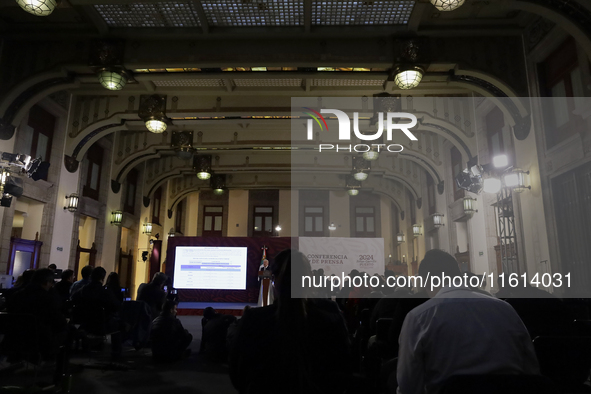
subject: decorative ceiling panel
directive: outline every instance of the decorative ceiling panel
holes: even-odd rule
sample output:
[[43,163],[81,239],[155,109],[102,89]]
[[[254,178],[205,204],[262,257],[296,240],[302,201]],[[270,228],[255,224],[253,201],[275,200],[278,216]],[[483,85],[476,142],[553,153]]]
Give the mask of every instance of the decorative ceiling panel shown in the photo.
[[222,79],[181,79],[179,80],[154,80],[153,82],[155,86],[160,87],[223,87],[226,85]]
[[324,87],[333,86],[337,87],[356,86],[381,86],[385,83],[383,79],[371,80],[341,79],[314,79],[312,82],[312,86]]
[[106,4],[98,4],[94,6],[97,11],[107,24],[111,27],[194,27],[200,26],[194,9],[194,5],[190,2],[159,2],[155,3]]
[[291,78],[293,79],[234,79],[234,82],[237,87],[298,87],[302,86],[302,79]]
[[313,1],[312,6],[312,24],[330,26],[339,25],[390,25],[407,24],[415,4],[415,0],[395,0],[393,1]]
[[251,27],[256,26],[298,26],[303,24],[303,0],[292,1],[290,0],[262,0],[252,1],[214,0],[212,1],[206,0],[201,2],[203,8],[206,14],[208,23],[213,26]]

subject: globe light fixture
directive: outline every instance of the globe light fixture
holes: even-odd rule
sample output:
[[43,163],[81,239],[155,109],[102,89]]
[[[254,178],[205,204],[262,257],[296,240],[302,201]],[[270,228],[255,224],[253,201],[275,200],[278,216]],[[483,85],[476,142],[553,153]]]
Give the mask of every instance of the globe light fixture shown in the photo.
[[359,190],[361,186],[361,181],[357,180],[353,175],[347,175],[346,180],[346,186],[348,194],[352,196],[355,196],[359,194]]
[[372,149],[366,152],[364,152],[362,156],[363,158],[364,159],[368,161],[374,161],[378,159],[379,157],[379,152],[376,152],[378,151]]
[[152,119],[145,122],[145,124],[146,128],[151,132],[157,134],[163,133],[167,128],[166,124],[163,120],[159,119]]
[[502,185],[501,180],[497,178],[491,177],[492,178],[487,178],[483,180],[483,191],[487,193],[494,193],[492,194],[498,193],[501,189]]
[[202,180],[206,180],[210,179],[212,174],[211,165],[211,155],[198,155],[194,157],[193,162],[193,166],[197,174],[198,179]]
[[363,181],[367,179],[368,178],[368,174],[362,171],[360,171],[353,174],[354,179],[358,181]]
[[17,4],[25,11],[36,16],[47,16],[51,14],[58,4],[57,0],[16,0]]
[[417,87],[421,81],[423,76],[424,72],[421,67],[415,66],[411,66],[407,67],[400,67],[395,75],[394,80],[399,89],[408,90]]
[[464,4],[465,0],[431,0],[431,3],[434,5],[437,10],[445,12],[450,11],[452,11],[458,8]]
[[166,96],[154,94],[155,95],[141,95],[138,115],[145,123],[146,128],[153,133],[159,134],[164,132],[167,128],[167,122],[168,120],[165,113],[166,107]]
[[213,189],[213,193],[216,195],[221,195],[224,193],[225,189],[225,175],[216,175],[211,177],[210,182],[211,188]]
[[206,180],[210,178],[211,177],[211,173],[210,172],[202,171],[203,172],[198,172],[197,175],[198,179],[202,180]]
[[117,70],[109,69],[99,71],[98,75],[98,79],[102,86],[109,90],[117,91],[123,89],[127,82],[127,78],[125,76],[123,72]]
[[111,224],[115,225],[116,226],[120,226],[122,223],[122,218],[123,214],[122,211],[118,210],[116,211],[114,211],[111,213],[112,217]]

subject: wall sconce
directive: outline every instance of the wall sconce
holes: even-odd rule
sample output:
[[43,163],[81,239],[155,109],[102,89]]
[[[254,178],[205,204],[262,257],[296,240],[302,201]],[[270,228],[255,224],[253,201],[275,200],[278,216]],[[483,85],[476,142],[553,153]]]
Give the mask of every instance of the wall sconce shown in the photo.
[[282,229],[280,225],[278,225],[275,227],[275,231],[280,232]]
[[175,237],[175,233],[174,228],[171,228],[168,234],[168,238]]
[[444,214],[438,213],[434,213],[432,216],[433,220],[433,224],[435,228],[438,228],[444,226],[443,220]]
[[354,156],[352,161],[353,167],[353,171],[352,173],[355,180],[359,181],[363,181],[368,178],[368,174],[371,169],[371,163],[360,156]]
[[526,186],[526,178],[529,174],[529,171],[524,171],[519,168],[513,168],[512,171],[506,174],[503,179],[505,186],[513,189],[517,193],[521,193],[527,189],[531,189],[531,186]]
[[152,223],[148,221],[147,216],[143,225],[143,234],[150,236],[152,232]]
[[413,224],[412,228],[413,232],[414,237],[422,235],[422,226],[418,224]]
[[477,200],[470,197],[464,197],[463,201],[463,205],[464,213],[471,216],[472,215],[476,212],[477,212],[476,206],[476,202]]
[[217,195],[222,195],[224,192],[226,187],[225,186],[225,175],[216,175],[211,177],[211,179],[210,184],[214,194]]
[[111,224],[115,225],[116,226],[120,226],[122,223],[122,218],[123,214],[122,211],[118,210],[116,211],[114,211],[110,214],[112,215],[111,219]]
[[78,206],[79,198],[78,194],[74,193],[73,193],[68,196],[64,197],[66,198],[66,205],[63,210],[68,210],[69,212],[73,212],[77,211]]
[[337,228],[335,224],[331,222],[331,223],[328,227],[329,230],[332,231],[336,230]]
[[400,245],[400,243],[404,243],[405,241],[405,234],[401,232],[397,234],[397,241]]
[[4,188],[5,186],[10,173],[9,172],[9,171],[3,168],[0,168],[0,193],[1,195],[4,191]]
[[58,4],[58,0],[17,0],[17,4],[25,11],[36,16],[47,16],[51,14]]
[[358,195],[360,187],[361,187],[361,181],[356,180],[352,175],[348,175],[346,179],[346,186],[348,190],[348,194],[352,196],[354,196]]
[[198,179],[202,180],[206,180],[211,178],[212,174],[211,165],[211,159],[212,159],[211,155],[198,155],[193,157],[193,167],[197,174]]
[[156,94],[152,95],[141,95],[138,115],[145,123],[147,129],[151,132],[157,134],[163,133],[167,128],[168,119],[165,114],[166,108],[166,95],[159,95]]

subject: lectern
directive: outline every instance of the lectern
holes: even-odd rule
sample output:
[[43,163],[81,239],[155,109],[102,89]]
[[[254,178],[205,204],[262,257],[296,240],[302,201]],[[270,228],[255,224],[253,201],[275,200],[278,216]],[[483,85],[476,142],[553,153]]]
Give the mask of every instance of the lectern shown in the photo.
[[270,270],[258,271],[259,280],[263,283],[261,283],[261,287],[260,296],[262,300],[262,306],[267,306],[269,302],[269,293],[271,285],[271,275],[272,275]]

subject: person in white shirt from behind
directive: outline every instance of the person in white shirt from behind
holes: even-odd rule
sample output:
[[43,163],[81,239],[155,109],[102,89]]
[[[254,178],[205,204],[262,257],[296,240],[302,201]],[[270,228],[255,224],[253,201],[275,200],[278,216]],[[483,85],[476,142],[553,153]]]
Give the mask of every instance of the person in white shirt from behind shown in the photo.
[[[517,314],[509,304],[484,293],[476,291],[468,287],[430,287],[431,283],[427,283],[427,293],[431,299],[409,312],[404,321],[399,339],[400,343],[397,368],[398,394],[436,394],[446,380],[455,375],[500,374],[539,374],[539,365],[527,330]],[[440,250],[429,250],[419,267],[419,274],[422,278],[445,275],[453,277],[461,275],[457,262],[451,255]]]

